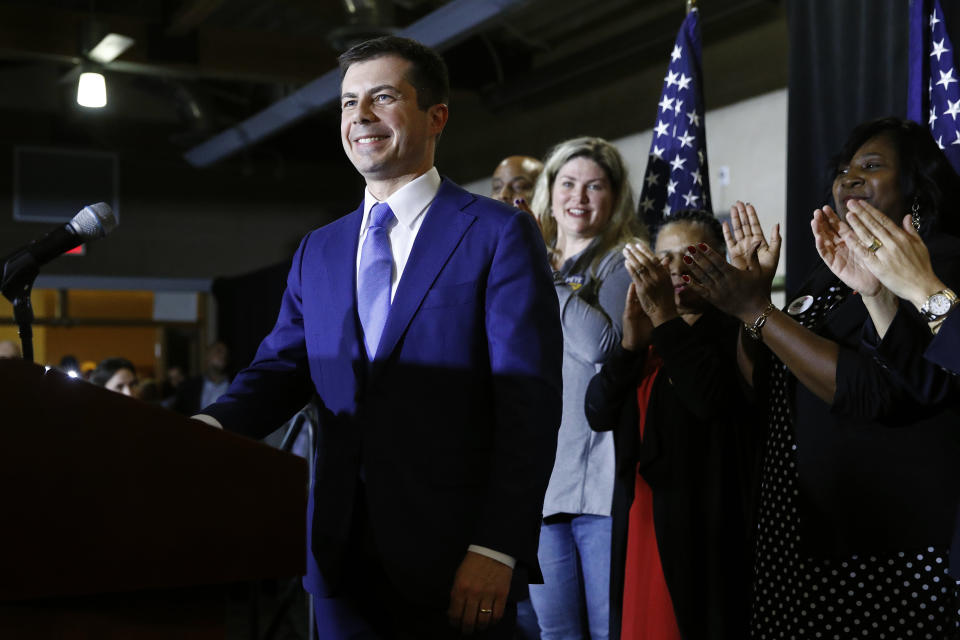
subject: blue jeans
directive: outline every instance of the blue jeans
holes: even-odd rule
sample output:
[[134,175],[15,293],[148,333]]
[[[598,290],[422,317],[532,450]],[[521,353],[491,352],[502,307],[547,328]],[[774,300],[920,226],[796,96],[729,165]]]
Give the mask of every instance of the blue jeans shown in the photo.
[[530,585],[530,596],[540,627],[542,640],[581,640],[588,629],[591,640],[607,640],[609,636],[609,606],[612,518],[607,516],[579,515],[569,521],[542,525],[538,557],[544,578],[544,585]]

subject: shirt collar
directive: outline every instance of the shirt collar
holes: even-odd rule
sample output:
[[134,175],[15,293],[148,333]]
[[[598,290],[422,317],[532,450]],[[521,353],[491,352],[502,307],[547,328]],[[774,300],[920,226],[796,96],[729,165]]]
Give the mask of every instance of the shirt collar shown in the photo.
[[[386,201],[400,224],[405,224],[409,229],[434,199],[440,187],[442,180],[437,169],[433,166],[429,171],[408,183],[388,197]],[[369,212],[373,205],[379,202],[367,188],[365,192],[364,201],[363,227],[365,230],[369,217]]]

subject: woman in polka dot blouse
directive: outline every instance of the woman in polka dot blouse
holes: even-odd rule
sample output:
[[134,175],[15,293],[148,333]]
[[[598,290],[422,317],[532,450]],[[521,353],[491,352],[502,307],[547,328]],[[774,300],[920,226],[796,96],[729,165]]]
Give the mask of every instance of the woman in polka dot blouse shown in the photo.
[[952,289],[960,285],[960,239],[944,232],[958,228],[959,181],[929,133],[918,124],[891,118],[861,124],[853,131],[834,163],[833,205],[816,210],[812,223],[822,261],[782,311],[770,304],[769,278],[780,256],[767,242],[751,207],[733,216],[727,240],[733,266],[711,249],[690,254],[692,286],[722,310],[742,320],[740,367],[767,402],[768,410],[761,475],[751,631],[752,638],[906,639],[950,637],[957,633],[958,602],[956,584],[946,572],[955,505],[960,497],[960,396],[948,374],[931,366],[922,394],[900,374],[879,361],[862,341],[868,310],[879,303],[880,283],[856,262],[839,237],[850,202],[865,201],[896,221],[910,213],[931,254],[934,267]]

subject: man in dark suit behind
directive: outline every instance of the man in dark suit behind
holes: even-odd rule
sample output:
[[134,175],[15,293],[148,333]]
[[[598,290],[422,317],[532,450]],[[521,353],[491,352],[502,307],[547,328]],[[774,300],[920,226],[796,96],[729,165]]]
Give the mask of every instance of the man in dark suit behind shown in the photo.
[[295,254],[278,320],[250,367],[239,374],[227,394],[197,417],[258,437],[271,432],[314,395],[321,415],[308,513],[308,568],[303,585],[314,595],[321,637],[454,638],[475,632],[509,639],[512,629],[511,583],[540,579],[536,553],[542,500],[553,462],[560,416],[562,339],[557,302],[542,241],[529,214],[465,191],[439,175],[433,165],[436,143],[448,119],[446,65],[434,52],[411,40],[389,36],[361,44],[341,56],[341,139],[348,157],[367,182],[363,203],[356,211],[307,235]]
[[207,347],[204,360],[204,370],[201,375],[192,377],[180,383],[176,390],[171,408],[178,412],[188,416],[197,413],[200,409],[213,403],[229,388],[230,380],[229,370],[230,352],[226,344],[220,341],[215,341]]

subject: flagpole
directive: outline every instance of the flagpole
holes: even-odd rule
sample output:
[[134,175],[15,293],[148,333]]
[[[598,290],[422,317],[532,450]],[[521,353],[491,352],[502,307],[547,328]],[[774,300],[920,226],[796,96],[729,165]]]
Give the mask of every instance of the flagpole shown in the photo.
[[697,0],[686,0],[686,13],[689,14],[691,10],[695,9],[697,4]]

